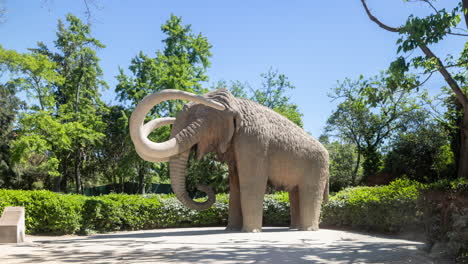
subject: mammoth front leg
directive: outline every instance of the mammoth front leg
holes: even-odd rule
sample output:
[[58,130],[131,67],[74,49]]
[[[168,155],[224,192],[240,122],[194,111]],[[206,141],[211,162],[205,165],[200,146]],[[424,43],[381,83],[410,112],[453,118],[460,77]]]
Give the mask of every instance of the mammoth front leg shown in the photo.
[[225,230],[241,230],[243,221],[242,218],[241,202],[240,197],[239,179],[238,176],[237,171],[234,164],[229,164],[229,203],[228,220],[228,224]]
[[264,161],[258,159],[259,156],[255,156],[245,155],[245,157],[241,157],[239,164],[243,165],[242,167],[238,166],[241,204],[243,223],[242,231],[247,232],[260,232],[262,228],[263,208],[263,202],[267,184],[267,176]]

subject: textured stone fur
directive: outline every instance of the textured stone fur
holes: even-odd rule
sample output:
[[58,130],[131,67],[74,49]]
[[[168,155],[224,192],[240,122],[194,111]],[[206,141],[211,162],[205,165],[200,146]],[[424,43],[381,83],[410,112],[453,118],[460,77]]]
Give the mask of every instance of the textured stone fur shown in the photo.
[[323,197],[328,195],[328,152],[319,142],[285,117],[266,107],[246,99],[236,98],[225,89],[219,89],[205,95],[227,107],[224,111],[216,110],[203,105],[190,103],[178,114],[171,133],[185,149],[189,149],[192,145],[197,144],[198,158],[209,152],[216,152],[219,158],[228,163],[230,175],[230,191],[231,199],[229,213],[229,229],[238,229],[242,227],[244,231],[255,232],[261,228],[262,203],[267,181],[284,188],[290,192],[291,202],[291,227],[306,230],[318,230],[318,222],[321,204]]

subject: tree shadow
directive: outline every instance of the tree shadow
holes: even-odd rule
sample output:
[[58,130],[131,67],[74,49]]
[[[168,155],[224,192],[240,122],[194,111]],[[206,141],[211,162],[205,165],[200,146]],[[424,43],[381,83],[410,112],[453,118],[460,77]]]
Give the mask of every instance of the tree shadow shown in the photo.
[[[41,263],[49,261],[53,263],[194,263],[347,263],[435,263],[421,249],[424,244],[410,241],[388,240],[384,242],[361,241],[353,239],[342,239],[326,241],[314,236],[312,232],[310,237],[294,240],[294,243],[285,242],[280,238],[276,240],[268,240],[261,236],[238,236],[228,237],[222,240],[212,240],[208,235],[224,234],[233,232],[220,229],[203,229],[201,230],[166,230],[159,232],[154,230],[143,233],[122,233],[91,236],[87,238],[77,238],[43,241],[35,241],[41,245],[36,251],[18,254],[11,254],[10,257],[19,260],[14,263]],[[288,228],[266,228],[264,232],[286,232]],[[174,237],[174,241],[162,239],[170,236]],[[182,238],[186,236],[192,236],[191,240]]]
[[[78,238],[59,240],[38,240],[35,242],[44,243],[54,243],[59,242],[64,243],[68,243],[76,241],[80,241],[89,242],[96,239],[119,239],[126,238],[130,239],[137,238],[147,238],[170,237],[176,237],[199,236],[225,234],[244,233],[240,231],[228,231],[221,227],[214,229],[199,229],[187,228],[187,230],[176,229],[175,228],[173,232],[171,229],[149,230],[146,232],[140,232],[116,233],[92,235],[84,238]],[[286,228],[281,228],[267,227],[262,229],[262,233],[283,232],[293,232]]]

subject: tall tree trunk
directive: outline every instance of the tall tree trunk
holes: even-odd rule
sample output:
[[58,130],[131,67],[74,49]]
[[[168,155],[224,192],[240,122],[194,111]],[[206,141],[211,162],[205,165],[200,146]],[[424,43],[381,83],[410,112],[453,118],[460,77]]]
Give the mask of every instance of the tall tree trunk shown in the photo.
[[138,172],[138,192],[139,194],[143,194],[145,193],[145,189],[144,178],[145,178],[144,167],[140,167],[140,168]]
[[68,193],[67,184],[68,176],[67,174],[63,174],[61,179],[60,184],[59,191],[64,193]]
[[361,157],[361,150],[358,150],[358,155],[357,159],[353,173],[352,178],[352,186],[355,186],[356,185],[356,181],[357,175],[359,169]]
[[458,177],[468,179],[468,107],[465,106],[463,109],[463,117],[462,121],[460,135],[461,133],[460,150],[459,162],[458,173]]
[[381,156],[378,150],[373,146],[366,146],[363,152],[364,161],[363,164],[363,177],[362,182],[366,184],[368,184],[371,177],[375,179],[380,169],[381,163]]
[[68,176],[68,165],[67,167],[68,161],[68,157],[63,157],[63,159],[61,159],[61,169],[62,167],[61,174],[61,178],[59,186],[59,191],[66,193],[68,192],[67,186]]
[[78,194],[82,194],[82,190],[81,173],[80,169],[81,167],[81,152],[79,148],[77,148],[75,154],[75,175],[76,189],[76,193]]
[[464,10],[463,12],[465,19],[466,26],[468,29],[468,0],[462,0],[462,5]]
[[[77,194],[82,194],[82,190],[81,173],[80,168],[81,170],[81,164],[82,156],[81,158],[82,153],[79,144],[78,139],[77,141],[76,139],[75,144],[77,148],[75,152],[75,172],[76,190]],[[78,122],[79,120],[79,113],[80,91],[80,85],[82,77],[83,77],[84,71],[82,70],[79,78],[78,79],[75,92],[75,121]],[[82,61],[81,65],[82,67],[84,63]]]

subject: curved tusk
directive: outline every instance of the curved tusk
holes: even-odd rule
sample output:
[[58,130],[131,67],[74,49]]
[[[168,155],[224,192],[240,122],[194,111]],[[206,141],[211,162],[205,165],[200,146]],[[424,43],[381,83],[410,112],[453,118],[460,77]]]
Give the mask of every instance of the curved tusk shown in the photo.
[[156,105],[164,101],[178,99],[191,101],[205,105],[220,110],[224,110],[225,106],[217,102],[201,96],[179,90],[167,89],[151,95],[146,96],[136,107],[130,118],[130,135],[138,154],[145,160],[165,160],[170,157],[180,153],[179,146],[175,138],[169,140],[161,143],[157,143],[150,141],[147,137],[153,130],[161,126],[169,124],[174,121],[173,119],[165,118],[161,118],[151,121],[144,125],[143,124],[147,113]]
[[[167,117],[163,118],[159,118],[148,122],[143,126],[142,131],[143,135],[146,137],[153,131],[158,128],[167,125],[172,125],[175,121],[176,119],[172,117]],[[170,158],[171,157],[163,158],[158,158],[150,156],[145,155],[145,154],[140,152],[136,149],[137,154],[143,159],[150,162],[168,162]]]
[[151,162],[168,162],[170,159],[170,157],[163,158],[159,158],[148,156],[147,156],[144,154],[140,152],[136,149],[135,149],[138,155],[144,160]]
[[172,117],[165,117],[163,118],[159,118],[152,120],[148,122],[143,126],[142,131],[143,135],[146,137],[153,131],[158,128],[167,125],[172,125],[175,121],[176,119]]

